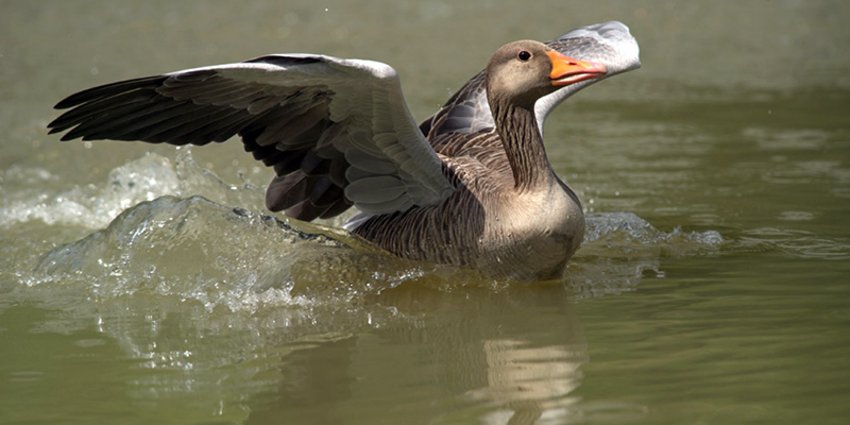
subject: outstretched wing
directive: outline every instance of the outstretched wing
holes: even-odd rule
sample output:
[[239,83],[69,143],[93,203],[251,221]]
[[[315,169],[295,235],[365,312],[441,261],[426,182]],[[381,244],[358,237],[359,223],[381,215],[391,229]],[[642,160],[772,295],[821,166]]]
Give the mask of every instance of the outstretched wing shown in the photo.
[[[551,48],[577,59],[596,62],[606,65],[608,72],[604,78],[597,78],[566,86],[538,100],[535,105],[535,114],[542,134],[544,120],[550,111],[578,90],[613,75],[640,67],[638,44],[625,24],[617,21],[611,21],[582,27],[572,30],[546,43]],[[420,126],[422,132],[427,135],[432,142],[442,140],[436,136],[454,133],[473,133],[493,128],[494,124],[486,94],[484,71],[481,71],[467,82],[459,91],[455,93],[437,113],[422,122]]]
[[222,142],[238,134],[255,158],[274,168],[277,175],[268,187],[266,201],[268,208],[304,220],[334,217],[352,205],[369,214],[383,214],[438,203],[454,190],[442,163],[419,130],[407,108],[395,70],[384,63],[308,54],[266,56],[244,62],[185,70],[99,86],[72,95],[57,104],[56,109],[70,109],[48,125],[52,133],[67,131],[61,140],[84,139],[136,140],[157,143],[205,145],[210,142]]

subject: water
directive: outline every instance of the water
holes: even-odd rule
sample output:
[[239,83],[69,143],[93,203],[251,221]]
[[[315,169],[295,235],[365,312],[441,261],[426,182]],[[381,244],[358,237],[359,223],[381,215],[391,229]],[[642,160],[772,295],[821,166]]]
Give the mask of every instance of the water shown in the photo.
[[[256,2],[235,8],[229,2],[4,2],[0,16],[0,129],[0,423],[249,423],[845,423],[850,385],[850,229],[850,59],[842,48],[850,43],[850,9],[843,2],[811,1],[681,3],[656,0],[575,5],[555,2],[387,3],[353,7],[344,2]],[[270,216],[263,208],[263,188],[271,176],[234,143],[188,149],[118,142],[62,143],[44,133],[53,103],[70,92],[108,81],[279,52],[309,51],[382,60],[398,68],[414,115],[427,116],[504,41],[520,38],[549,38],[576,26],[610,19],[626,21],[641,44],[644,68],[606,81],[567,101],[546,123],[547,148],[556,169],[580,194],[588,214],[588,238],[561,281],[520,284],[483,278],[475,272],[388,259],[335,230],[339,222],[305,224]]]

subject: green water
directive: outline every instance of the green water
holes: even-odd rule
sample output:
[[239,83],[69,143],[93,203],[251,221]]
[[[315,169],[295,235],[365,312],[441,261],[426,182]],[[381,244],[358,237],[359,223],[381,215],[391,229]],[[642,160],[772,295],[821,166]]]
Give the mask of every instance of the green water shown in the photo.
[[[0,403],[0,424],[516,423],[790,423],[845,423],[850,415],[850,112],[850,8],[844,2],[744,1],[692,3],[657,1],[622,2],[466,2],[380,2],[354,6],[345,2],[38,2],[0,2]],[[316,52],[381,60],[398,68],[413,115],[424,118],[485,63],[489,54],[503,42],[519,38],[549,38],[577,26],[611,19],[627,22],[640,43],[643,68],[603,82],[572,98],[546,121],[546,143],[555,168],[581,196],[588,214],[589,237],[561,281],[521,285],[483,279],[471,272],[402,262],[345,247],[330,238],[309,236],[327,229],[269,218],[263,208],[263,185],[272,177],[233,142],[190,150],[131,143],[61,143],[43,130],[58,98],[98,83],[208,64],[231,62],[273,52]]]

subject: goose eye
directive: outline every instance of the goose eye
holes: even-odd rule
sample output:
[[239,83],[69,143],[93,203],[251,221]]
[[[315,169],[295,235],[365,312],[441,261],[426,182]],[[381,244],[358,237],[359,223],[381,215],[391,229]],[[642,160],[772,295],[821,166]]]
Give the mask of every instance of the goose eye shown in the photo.
[[522,61],[528,61],[531,57],[531,53],[530,53],[527,51],[523,50],[518,53],[518,59]]

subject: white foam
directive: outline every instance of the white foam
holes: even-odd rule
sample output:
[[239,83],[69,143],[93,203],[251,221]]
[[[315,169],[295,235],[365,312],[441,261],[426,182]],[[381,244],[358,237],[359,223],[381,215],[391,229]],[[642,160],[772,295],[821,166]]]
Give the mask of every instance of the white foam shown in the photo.
[[[29,194],[28,198],[13,200],[7,205],[0,206],[0,226],[8,226],[17,223],[40,220],[50,225],[71,225],[92,228],[104,227],[125,209],[140,202],[152,200],[160,196],[179,193],[180,184],[171,160],[155,154],[149,154],[114,169],[109,174],[105,182],[74,187],[62,192]],[[51,180],[60,178],[43,169],[14,169],[9,171],[15,175],[6,177],[20,179],[35,175],[42,180]]]
[[262,189],[245,186],[237,187],[226,183],[209,171],[199,166],[194,160],[188,148],[180,152],[174,161],[160,155],[150,153],[111,170],[104,181],[76,186],[69,189],[53,190],[43,188],[41,182],[58,180],[62,178],[40,168],[12,168],[5,173],[3,180],[14,180],[19,187],[31,186],[39,189],[19,191],[14,198],[0,205],[0,227],[36,220],[42,221],[49,225],[68,225],[96,229],[105,227],[123,211],[141,202],[150,201],[165,195],[180,196],[201,195],[222,203],[251,207],[262,204]]

